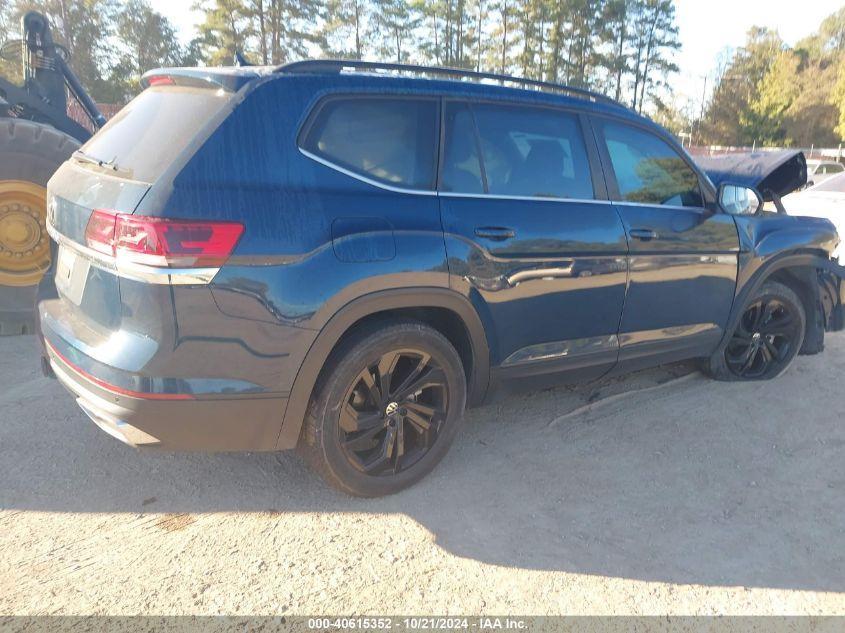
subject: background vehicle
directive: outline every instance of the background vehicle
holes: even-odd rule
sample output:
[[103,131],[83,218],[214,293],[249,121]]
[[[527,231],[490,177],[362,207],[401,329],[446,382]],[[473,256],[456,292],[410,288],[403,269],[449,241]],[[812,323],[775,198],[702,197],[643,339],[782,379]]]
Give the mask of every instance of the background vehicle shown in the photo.
[[840,174],[845,173],[845,165],[836,161],[828,161],[808,159],[807,164],[808,175],[807,178],[807,185],[810,186],[819,184],[831,177]]
[[[820,217],[828,219],[835,225],[840,236],[845,235],[845,173],[828,178],[820,183],[789,195],[782,200],[787,212],[791,215]],[[840,257],[843,253],[843,247],[841,242],[833,256]]]
[[[385,495],[416,482],[436,465],[458,430],[464,405],[482,403],[498,384],[538,386],[591,378],[680,359],[702,357],[715,377],[727,380],[767,379],[781,374],[799,351],[819,352],[826,329],[842,329],[842,271],[828,257],[838,239],[831,223],[820,219],[758,214],[763,199],[741,179],[713,185],[664,129],[602,95],[565,86],[464,71],[374,63],[325,61],[292,63],[279,68],[167,69],[146,74],[147,89],[67,161],[50,180],[48,230],[59,245],[55,275],[59,297],[39,303],[47,369],[54,372],[96,424],[124,442],[175,449],[274,450],[297,447],[329,482],[354,495]],[[786,155],[761,185],[769,197],[783,195],[807,180],[803,154]]]
[[47,19],[41,13],[29,12],[21,19],[22,40],[5,43],[2,50],[3,57],[21,57],[24,83],[21,87],[0,76],[0,334],[18,334],[33,331],[36,287],[51,261],[50,245],[44,224],[46,216],[46,183],[58,166],[92,134],[66,114],[68,95],[77,100],[95,130],[104,123],[104,119],[67,64],[65,49],[53,42]]

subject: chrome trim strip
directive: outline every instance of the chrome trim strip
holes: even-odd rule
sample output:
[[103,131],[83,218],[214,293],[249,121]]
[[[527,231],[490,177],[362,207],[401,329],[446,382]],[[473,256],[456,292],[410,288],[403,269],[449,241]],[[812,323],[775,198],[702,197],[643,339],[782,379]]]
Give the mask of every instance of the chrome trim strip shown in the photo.
[[573,277],[574,261],[569,266],[563,267],[544,268],[523,270],[515,273],[507,277],[508,285],[515,286],[521,282],[536,279],[548,279],[566,277]]
[[619,350],[619,342],[616,334],[602,336],[567,340],[537,344],[522,348],[514,352],[502,362],[502,367],[506,367],[540,361],[544,361],[574,356],[579,356],[602,352]]
[[736,266],[738,259],[738,254],[711,253],[697,254],[681,254],[670,252],[663,252],[632,253],[629,259],[629,268],[631,272],[638,272],[665,268],[666,267],[698,265],[725,265]]
[[624,201],[613,201],[612,204],[621,206],[644,207],[693,211],[702,213],[708,210],[704,207],[694,207],[679,205],[666,205],[654,203],[643,203]]
[[607,205],[613,203],[607,200],[551,197],[531,196],[503,195],[496,194],[451,192],[428,190],[421,190],[398,187],[379,182],[340,166],[330,161],[312,153],[297,145],[299,151],[305,156],[321,164],[362,182],[366,183],[381,189],[392,192],[416,195],[437,196],[448,198],[468,198],[491,199],[523,201],[574,202],[592,204],[600,204]]
[[219,271],[220,267],[192,268],[162,268],[127,262],[98,252],[74,241],[61,234],[48,222],[46,226],[50,237],[60,246],[69,249],[89,261],[91,265],[111,273],[121,278],[153,284],[168,285],[208,285]]
[[300,146],[297,146],[299,151],[305,156],[323,165],[348,176],[381,189],[397,193],[401,193],[417,195],[436,196],[437,192],[433,190],[421,190],[398,187],[379,182],[340,166],[328,160],[314,154],[304,149]]
[[568,198],[537,196],[523,196],[495,194],[450,192],[438,191],[439,197],[450,198],[469,198],[492,199],[522,201],[568,202],[573,203],[595,204],[606,205],[613,204],[610,200],[590,199]]
[[618,339],[621,348],[628,349],[630,346],[680,340],[701,335],[720,334],[723,328],[714,323],[695,323],[647,330],[641,330],[626,332],[620,332]]

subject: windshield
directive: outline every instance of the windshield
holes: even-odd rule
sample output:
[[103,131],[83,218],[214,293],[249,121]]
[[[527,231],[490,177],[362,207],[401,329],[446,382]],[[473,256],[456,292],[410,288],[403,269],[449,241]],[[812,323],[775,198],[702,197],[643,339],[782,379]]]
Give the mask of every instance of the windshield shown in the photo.
[[109,164],[131,179],[151,183],[167,168],[208,120],[220,111],[233,95],[218,88],[164,86],[147,89],[127,105],[81,148],[86,157]]

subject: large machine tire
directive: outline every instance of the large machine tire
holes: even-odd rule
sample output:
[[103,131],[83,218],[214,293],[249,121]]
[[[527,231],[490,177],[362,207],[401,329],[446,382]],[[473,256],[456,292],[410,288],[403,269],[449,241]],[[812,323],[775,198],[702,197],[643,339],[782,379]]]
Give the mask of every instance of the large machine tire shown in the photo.
[[0,335],[13,335],[33,332],[35,323],[35,300],[38,283],[50,266],[51,253],[49,236],[46,231],[46,184],[54,172],[80,145],[78,141],[48,125],[14,118],[1,118],[0,123]]

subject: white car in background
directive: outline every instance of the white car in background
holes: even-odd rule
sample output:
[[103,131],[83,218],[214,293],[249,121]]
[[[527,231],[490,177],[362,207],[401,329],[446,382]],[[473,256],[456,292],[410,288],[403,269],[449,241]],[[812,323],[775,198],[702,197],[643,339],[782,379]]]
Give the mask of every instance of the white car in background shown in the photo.
[[[835,225],[840,238],[845,239],[845,172],[837,174],[833,174],[822,182],[800,191],[785,196],[782,200],[783,205],[789,215],[820,217],[829,219]],[[845,247],[841,241],[833,256],[842,257],[845,253]]]
[[840,174],[845,173],[845,165],[833,160],[828,161],[812,159],[807,159],[807,181],[809,186],[817,185],[834,176]]

